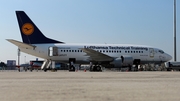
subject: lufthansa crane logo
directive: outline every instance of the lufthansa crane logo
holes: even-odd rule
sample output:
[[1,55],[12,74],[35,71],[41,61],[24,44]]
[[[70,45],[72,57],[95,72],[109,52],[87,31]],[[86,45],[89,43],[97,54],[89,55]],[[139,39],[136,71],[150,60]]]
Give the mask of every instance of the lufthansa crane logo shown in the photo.
[[25,23],[22,27],[22,30],[23,34],[27,35],[31,35],[34,31],[34,26],[33,25],[29,23]]

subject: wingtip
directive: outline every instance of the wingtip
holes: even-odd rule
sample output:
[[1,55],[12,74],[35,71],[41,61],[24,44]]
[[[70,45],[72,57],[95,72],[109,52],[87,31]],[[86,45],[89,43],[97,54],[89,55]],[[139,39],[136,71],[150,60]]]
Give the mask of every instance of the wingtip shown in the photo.
[[8,41],[13,40],[11,39],[5,39]]
[[13,39],[5,39],[8,41],[13,41]]

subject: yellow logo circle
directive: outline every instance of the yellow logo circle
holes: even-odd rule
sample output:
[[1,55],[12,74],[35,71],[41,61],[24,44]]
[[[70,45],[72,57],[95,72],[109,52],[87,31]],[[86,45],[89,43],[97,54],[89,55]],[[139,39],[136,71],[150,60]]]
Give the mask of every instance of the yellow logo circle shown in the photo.
[[34,31],[34,26],[33,25],[29,23],[25,23],[22,27],[22,32],[26,35],[31,35]]

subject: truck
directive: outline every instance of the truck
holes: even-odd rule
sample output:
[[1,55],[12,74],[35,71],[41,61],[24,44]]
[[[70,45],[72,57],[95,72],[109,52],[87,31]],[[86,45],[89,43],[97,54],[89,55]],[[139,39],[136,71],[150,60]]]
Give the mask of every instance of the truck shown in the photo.
[[168,71],[175,70],[180,71],[180,62],[165,62],[165,66],[167,70]]

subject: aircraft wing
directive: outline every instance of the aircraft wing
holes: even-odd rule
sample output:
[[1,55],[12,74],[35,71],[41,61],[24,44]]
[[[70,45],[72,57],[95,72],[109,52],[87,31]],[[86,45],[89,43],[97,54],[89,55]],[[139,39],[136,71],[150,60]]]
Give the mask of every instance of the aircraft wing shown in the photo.
[[112,61],[115,59],[107,55],[100,52],[96,51],[92,49],[85,48],[81,48],[81,50],[82,50],[88,55],[86,56],[90,56],[90,59],[93,61]]
[[29,49],[35,49],[36,46],[35,46],[28,44],[18,41],[11,39],[5,39],[8,41],[14,44],[19,47]]

